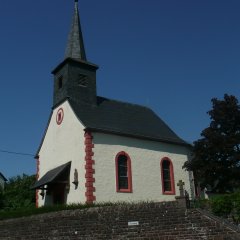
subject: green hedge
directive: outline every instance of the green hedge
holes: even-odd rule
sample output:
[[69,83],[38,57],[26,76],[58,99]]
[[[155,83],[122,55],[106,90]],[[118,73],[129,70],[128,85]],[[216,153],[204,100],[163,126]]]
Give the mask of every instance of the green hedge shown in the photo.
[[0,210],[0,220],[8,219],[34,215],[45,213],[60,211],[64,210],[79,209],[88,208],[93,206],[94,205],[80,204],[74,204],[70,205],[59,205],[49,206],[37,208],[32,206],[24,207],[16,209],[4,209]]
[[[129,206],[133,204],[134,203],[116,202],[115,203],[109,202],[103,202],[105,203],[85,204],[81,204],[59,205],[45,206],[38,208],[37,208],[33,206],[24,207],[16,209],[8,208],[0,209],[0,221],[2,220],[14,218],[25,217],[33,215],[41,214],[45,213],[56,212],[64,210],[68,210],[81,209],[97,207],[112,206]],[[140,202],[137,204],[148,204],[152,202],[150,202]]]
[[223,195],[225,196],[221,196],[215,197],[210,201],[211,207],[212,212],[216,215],[219,216],[227,217],[232,212],[233,208],[233,200],[232,196],[228,195]]
[[238,223],[239,223],[240,217],[240,192],[236,193],[230,194],[225,195],[217,196],[211,199],[210,198],[210,203],[211,209],[214,214],[218,216],[225,217],[232,217],[235,222]]

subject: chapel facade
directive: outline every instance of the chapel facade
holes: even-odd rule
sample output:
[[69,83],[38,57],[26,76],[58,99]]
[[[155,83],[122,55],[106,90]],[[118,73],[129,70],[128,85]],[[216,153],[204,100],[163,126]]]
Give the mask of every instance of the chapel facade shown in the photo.
[[45,133],[36,155],[37,163],[37,181],[33,187],[36,191],[36,202],[37,206],[57,204],[131,201],[168,201],[175,200],[175,196],[179,195],[177,184],[181,179],[185,184],[185,189],[193,198],[194,188],[192,173],[181,169],[190,156],[190,145],[180,138],[149,108],[142,106],[101,97],[97,95],[96,73],[98,66],[87,61],[79,17],[78,0],[75,0],[74,14],[64,59],[52,72],[54,77],[53,107]]

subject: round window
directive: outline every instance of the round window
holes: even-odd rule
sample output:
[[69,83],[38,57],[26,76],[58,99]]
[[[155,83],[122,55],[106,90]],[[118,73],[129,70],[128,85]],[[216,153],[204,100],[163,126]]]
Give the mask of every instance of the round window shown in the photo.
[[56,117],[56,121],[59,126],[61,123],[62,123],[64,115],[64,112],[62,108],[60,108],[57,112]]

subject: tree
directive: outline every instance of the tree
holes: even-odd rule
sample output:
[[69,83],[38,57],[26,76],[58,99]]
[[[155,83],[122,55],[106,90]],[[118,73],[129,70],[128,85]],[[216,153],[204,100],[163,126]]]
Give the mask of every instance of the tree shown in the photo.
[[202,138],[194,142],[193,147],[193,158],[184,164],[184,168],[194,172],[195,180],[200,183],[202,187],[210,186],[214,192],[224,193],[225,192],[232,191],[240,186],[240,106],[236,97],[225,94],[223,100],[219,100],[215,98],[212,99],[212,109],[208,113],[211,119],[210,126],[203,130],[201,134]]
[[5,208],[14,209],[25,207],[34,206],[35,204],[35,191],[31,190],[30,187],[35,183],[36,179],[35,175],[29,176],[25,174],[21,175],[23,176],[18,176],[10,178],[8,182],[7,182],[4,190]]
[[0,186],[0,211],[4,206],[4,198],[3,189],[1,185]]

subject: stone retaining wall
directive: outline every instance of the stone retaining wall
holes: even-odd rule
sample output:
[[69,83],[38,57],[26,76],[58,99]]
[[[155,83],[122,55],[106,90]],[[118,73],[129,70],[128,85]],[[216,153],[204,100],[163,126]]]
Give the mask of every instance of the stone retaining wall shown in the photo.
[[69,210],[15,219],[0,221],[0,240],[7,240],[62,240],[82,239],[86,240],[109,239],[155,239],[168,240],[175,239],[180,240],[195,239],[223,240],[232,239],[240,239],[238,233],[229,227],[208,217],[199,211],[192,209],[188,210],[178,207],[175,202],[168,202],[166,203],[147,203],[102,207],[79,210]]

